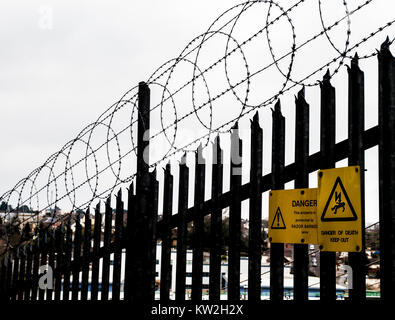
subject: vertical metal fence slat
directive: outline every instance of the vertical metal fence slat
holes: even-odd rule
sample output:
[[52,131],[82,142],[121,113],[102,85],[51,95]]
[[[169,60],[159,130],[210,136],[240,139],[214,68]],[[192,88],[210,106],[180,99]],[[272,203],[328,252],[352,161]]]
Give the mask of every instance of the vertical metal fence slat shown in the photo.
[[156,261],[157,239],[157,230],[158,210],[159,188],[159,182],[156,178],[156,168],[154,171],[150,173],[151,185],[152,190],[151,195],[151,199],[149,203],[149,224],[148,233],[151,237],[151,246],[152,247],[148,248],[150,254],[148,258],[148,262],[150,265],[150,269],[147,270],[147,277],[149,280],[150,286],[150,290],[149,301],[154,301],[155,297],[155,290],[156,282],[155,284],[156,268]]
[[92,267],[91,290],[91,300],[98,300],[99,280],[99,265],[100,263],[99,254],[101,238],[102,220],[102,216],[100,212],[100,201],[95,208],[95,214],[93,242],[92,263]]
[[26,246],[26,282],[24,286],[24,300],[30,300],[31,298],[32,275],[32,262],[33,258],[32,249],[32,242]]
[[[285,119],[281,112],[280,100],[275,105],[272,115],[273,120],[272,131],[272,190],[279,190],[284,188],[284,181],[283,179],[285,155]],[[283,300],[284,292],[284,245],[281,243],[271,243],[270,252],[270,299],[274,301],[279,301]]]
[[7,280],[6,282],[7,276],[8,258],[8,254],[6,254],[3,256],[2,263],[2,280],[0,284],[2,293],[2,301],[7,301],[7,287],[6,289]]
[[11,300],[15,301],[17,297],[18,283],[19,265],[19,259],[20,251],[17,247],[15,250],[13,265],[12,285],[11,298]]
[[129,289],[129,299],[134,303],[151,301],[154,297],[151,289],[153,280],[152,264],[155,257],[152,256],[153,223],[152,218],[152,204],[154,193],[155,182],[152,176],[149,172],[149,141],[145,138],[147,130],[150,128],[150,89],[146,83],[140,81],[138,95],[138,107],[139,111],[137,125],[138,125],[137,164],[136,189],[136,208],[134,221],[135,221],[134,231],[129,245],[133,253],[132,260],[132,269]]
[[70,300],[70,284],[71,264],[72,242],[72,241],[71,215],[67,222],[66,229],[65,246],[64,244],[65,249],[64,264],[63,262],[64,270],[63,268],[64,273],[63,278],[64,276],[63,283],[63,300],[67,301]]
[[[50,268],[51,268],[53,272],[53,276],[52,280],[54,281],[55,277],[54,272],[55,274],[55,230],[52,230],[48,232],[48,246],[47,244],[48,252],[48,264]],[[52,282],[52,289],[48,286],[46,294],[46,300],[49,301],[53,300],[53,292],[54,290],[53,285],[54,285]]]
[[40,255],[40,251],[42,247],[42,242],[40,239],[40,234],[39,236],[36,240],[33,245],[33,262],[31,290],[31,299],[32,301],[36,301],[38,297],[38,272],[40,260],[39,261]]
[[[151,271],[151,266],[150,255],[147,253],[151,246],[152,235],[149,234],[149,211],[148,207],[152,196],[152,180],[149,171],[149,142],[143,137],[150,128],[150,89],[146,83],[139,82],[138,103],[139,110],[138,125],[137,166],[136,189],[136,223],[135,227],[136,229],[133,248],[134,254],[133,261],[135,265],[133,275],[134,279],[133,284],[133,302],[151,301],[151,279],[149,278]],[[137,245],[136,241],[141,241],[142,243]]]
[[[46,266],[47,262],[47,230],[44,230],[41,234],[41,238],[42,236],[40,243],[41,244],[40,249],[41,256],[40,257],[40,266],[38,267],[45,266]],[[40,301],[44,300],[46,290],[39,287],[38,290],[39,291],[38,298]],[[41,277],[42,273],[40,272],[39,278]]]
[[250,185],[251,183],[249,210],[249,226],[248,263],[248,300],[253,301],[259,301],[261,298],[261,273],[262,241],[262,195],[260,191],[260,185],[262,173],[262,165],[263,131],[259,123],[259,115],[257,111],[251,123],[251,148]]
[[114,241],[114,254],[113,271],[112,294],[112,300],[116,301],[120,301],[120,289],[121,274],[122,246],[121,239],[122,241],[123,220],[124,208],[124,204],[122,200],[122,193],[121,188],[118,192],[116,199],[116,214],[115,218]]
[[134,269],[135,265],[133,262],[134,257],[133,250],[133,242],[135,238],[135,227],[136,223],[135,218],[135,204],[134,185],[132,182],[128,190],[128,205],[127,218],[126,233],[124,237],[126,244],[125,278],[124,295],[124,299],[127,301],[131,301],[133,292],[132,288],[133,284],[133,274],[136,270]]
[[6,282],[6,286],[5,284],[6,290],[6,300],[9,301],[11,297],[12,281],[12,272],[13,258],[14,252],[10,250],[7,259],[7,265]]
[[210,224],[210,262],[209,293],[209,299],[212,301],[219,301],[221,292],[221,251],[222,245],[221,241],[222,221],[222,209],[219,202],[219,197],[222,193],[223,185],[223,153],[220,144],[220,139],[218,135],[214,141],[213,148],[212,146],[213,153],[212,162],[213,160],[212,169],[212,186],[211,197],[213,203]]
[[24,300],[24,292],[25,280],[26,260],[26,245],[24,245],[24,246],[20,248],[20,258],[19,273],[17,291],[17,299],[21,301]]
[[385,302],[394,301],[395,295],[394,286],[395,288],[395,247],[393,239],[395,232],[395,203],[394,199],[395,187],[395,83],[395,60],[390,50],[390,41],[388,37],[381,46],[381,49],[378,55],[379,65],[379,192],[380,250],[380,279],[381,297]]
[[365,250],[365,206],[364,177],[365,167],[363,142],[364,122],[364,74],[358,66],[358,57],[356,54],[351,62],[351,66],[348,70],[348,85],[349,89],[348,96],[348,113],[349,119],[348,123],[349,147],[349,154],[348,163],[350,166],[355,165],[359,165],[361,170],[360,172],[361,186],[361,227],[362,245],[361,252],[353,253],[349,253],[349,264],[352,269],[352,280],[353,286],[349,291],[350,300],[357,301],[364,301],[366,298],[366,268],[367,260]]
[[[296,168],[295,189],[304,188],[308,188],[309,184],[309,176],[307,160],[309,155],[309,106],[305,99],[305,91],[304,88],[299,91],[295,101],[296,111],[295,122],[295,160]],[[308,300],[308,272],[309,267],[308,244],[294,244],[294,299],[297,301],[303,301]]]
[[5,288],[6,270],[6,262],[5,264],[6,259],[5,256],[3,256],[0,261],[1,272],[0,275],[0,301],[4,301],[5,299]]
[[178,204],[178,211],[179,217],[177,227],[177,243],[176,278],[176,295],[175,297],[177,301],[184,301],[186,292],[185,293],[186,285],[186,253],[187,248],[186,244],[187,238],[187,226],[185,217],[186,211],[188,208],[188,199],[189,173],[189,169],[186,164],[186,154],[184,154],[181,160],[179,167],[179,181]]
[[56,301],[60,301],[61,299],[62,285],[62,278],[64,261],[63,256],[64,258],[64,227],[63,222],[55,231],[55,249],[56,253],[55,264],[55,270],[54,274],[55,278],[54,299]]
[[91,254],[91,226],[90,210],[89,207],[85,213],[84,230],[83,246],[82,263],[82,268],[81,291],[81,300],[84,301],[88,299],[89,283],[90,264]]
[[13,257],[13,253],[14,252],[10,251],[7,257],[7,271],[6,275],[5,296],[7,301],[11,300],[10,299],[12,286],[12,273]]
[[109,196],[105,204],[105,223],[104,228],[103,245],[104,255],[103,253],[102,272],[101,298],[101,300],[108,300],[109,294],[109,281],[110,259],[110,246],[111,242],[112,220],[112,216],[111,199]]
[[[335,160],[335,110],[335,89],[330,82],[330,76],[329,71],[324,75],[323,80],[320,85],[321,93],[321,137],[320,141],[321,155],[321,169],[335,168]],[[320,299],[324,301],[332,301],[336,300],[336,252],[320,252]],[[321,216],[319,212],[317,212],[317,217]]]
[[193,222],[193,245],[192,268],[192,288],[191,299],[194,301],[198,301],[202,300],[202,296],[203,256],[202,237],[204,229],[204,216],[200,214],[204,199],[205,181],[205,160],[202,153],[202,147],[200,144],[195,155],[195,179],[194,202],[194,214],[195,216]]
[[81,268],[81,232],[82,230],[80,218],[80,214],[78,211],[76,214],[75,222],[75,226],[73,246],[73,261],[72,274],[73,278],[72,283],[72,300],[75,301],[79,299],[79,289],[80,281],[79,277]]
[[242,143],[238,133],[238,124],[236,123],[232,130],[231,137],[231,155],[230,178],[230,184],[231,202],[229,208],[229,242],[228,265],[228,300],[240,300],[240,257],[241,235],[241,201],[240,196],[242,161]]
[[163,202],[163,219],[162,219],[164,227],[160,236],[162,241],[161,250],[161,262],[160,285],[160,301],[169,301],[169,292],[171,284],[171,272],[172,274],[171,265],[171,242],[172,230],[170,224],[170,219],[172,215],[173,182],[173,177],[171,171],[170,162],[166,166],[164,173],[164,179]]

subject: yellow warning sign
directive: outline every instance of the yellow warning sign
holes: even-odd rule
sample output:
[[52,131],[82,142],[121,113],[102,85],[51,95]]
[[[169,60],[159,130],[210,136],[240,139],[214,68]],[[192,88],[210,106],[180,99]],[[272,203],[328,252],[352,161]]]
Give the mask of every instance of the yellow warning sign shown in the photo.
[[317,208],[318,224],[318,241],[321,251],[354,252],[359,252],[362,247],[361,200],[360,177],[360,170],[359,166],[351,166],[353,167],[337,168],[318,171],[318,204]]
[[276,243],[302,243],[317,244],[317,218],[316,214],[317,202],[317,189],[295,189],[291,190],[272,190],[269,194],[269,237],[271,242]]

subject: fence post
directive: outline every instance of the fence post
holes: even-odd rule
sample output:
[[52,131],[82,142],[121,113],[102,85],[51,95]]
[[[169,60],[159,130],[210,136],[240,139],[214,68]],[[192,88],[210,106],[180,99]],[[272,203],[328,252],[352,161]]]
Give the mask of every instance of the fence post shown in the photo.
[[[41,234],[42,238],[40,242],[41,243],[40,250],[41,251],[40,262],[39,268],[47,264],[47,230],[43,230]],[[44,300],[45,293],[45,289],[42,289],[38,287],[39,292],[38,296],[38,300]],[[39,274],[38,278],[42,277],[41,276],[41,274]]]
[[[54,272],[55,268],[55,231],[54,229],[47,235],[49,235],[48,246],[48,264],[52,269]],[[53,299],[53,289],[47,288],[46,296],[46,300],[49,301]]]
[[32,277],[31,298],[32,302],[37,300],[38,288],[38,280],[39,276],[38,274],[40,259],[39,261],[40,255],[40,250],[42,247],[41,235],[42,231],[39,231],[39,235],[34,244],[33,245],[33,264]]
[[148,263],[151,268],[149,273],[148,271],[148,281],[151,285],[150,290],[149,297],[152,302],[155,298],[155,290],[156,260],[157,238],[157,231],[158,209],[159,187],[159,181],[157,181],[156,176],[156,167],[150,174],[151,188],[151,192],[149,206],[148,234],[151,235],[151,247],[147,249],[149,254],[148,258]]
[[9,251],[9,253],[7,257],[7,265],[6,284],[6,300],[9,301],[11,296],[12,288],[12,275],[13,257],[14,253],[11,251]]
[[229,209],[229,235],[228,274],[228,300],[240,300],[240,258],[241,236],[241,202],[240,193],[242,169],[242,142],[239,137],[238,124],[236,123],[232,130],[231,137],[231,160],[230,183],[231,202]]
[[152,284],[154,277],[152,265],[154,257],[152,255],[154,213],[151,209],[154,196],[154,184],[153,177],[149,172],[149,141],[150,115],[150,91],[148,86],[145,82],[140,82],[138,96],[138,129],[137,162],[136,193],[136,206],[134,218],[133,233],[129,240],[128,246],[130,246],[127,254],[134,254],[130,258],[131,264],[130,281],[127,285],[129,294],[127,298],[133,302],[147,302],[153,300]]
[[72,242],[71,216],[69,216],[68,219],[66,227],[67,227],[66,231],[65,244],[64,270],[63,292],[63,300],[67,300],[66,301],[70,300],[70,282],[71,264]]
[[[330,82],[329,69],[324,76],[320,86],[321,90],[321,139],[320,143],[321,151],[321,169],[334,168],[335,166],[335,95],[335,89]],[[336,252],[320,252],[320,299],[324,301],[331,301],[336,300]],[[317,217],[321,216],[317,211]]]
[[74,301],[78,300],[79,289],[79,285],[80,281],[79,279],[81,263],[81,228],[80,213],[77,211],[76,213],[75,226],[73,246],[73,261],[72,274],[73,278],[72,283],[72,300]]
[[172,272],[171,267],[171,234],[172,230],[171,228],[170,221],[172,214],[173,183],[173,177],[171,171],[170,162],[166,166],[164,173],[164,180],[163,203],[163,220],[162,218],[163,225],[161,237],[162,242],[161,255],[161,262],[160,285],[160,301],[169,301],[169,292],[171,284],[171,276]]
[[91,245],[91,227],[90,208],[88,208],[85,214],[84,229],[83,251],[82,262],[82,270],[81,293],[81,300],[83,301],[88,299],[88,291],[89,273],[89,269],[91,254],[90,255]]
[[20,258],[19,275],[17,292],[18,300],[23,300],[24,288],[25,282],[25,278],[26,258],[26,246],[24,246],[20,248]]
[[202,146],[199,144],[195,157],[195,181],[194,200],[193,243],[192,273],[192,290],[191,299],[194,301],[198,301],[202,300],[202,285],[203,263],[203,256],[202,237],[204,230],[204,216],[201,209],[204,201],[205,185],[205,160],[202,154]]
[[26,252],[26,282],[24,288],[24,300],[30,300],[31,296],[32,280],[32,262],[33,258],[32,247],[32,242],[29,242],[31,243],[27,245]]
[[251,189],[250,192],[249,217],[249,246],[248,260],[249,264],[248,277],[248,300],[255,301],[259,301],[261,298],[261,275],[262,245],[262,194],[260,190],[261,186],[262,168],[263,133],[263,131],[259,123],[259,116],[257,111],[251,123],[251,157],[250,180]]
[[112,300],[116,301],[120,300],[120,290],[121,270],[122,248],[122,242],[121,244],[123,228],[124,204],[122,200],[122,193],[121,188],[118,192],[116,199],[116,215],[115,219],[114,242],[114,255],[113,272],[112,295]]
[[135,238],[135,234],[136,230],[135,228],[136,224],[135,219],[135,203],[136,201],[134,193],[134,185],[132,181],[128,189],[128,205],[127,220],[126,233],[124,237],[126,244],[125,274],[124,287],[124,299],[130,302],[132,294],[132,287],[131,289],[133,279],[132,275],[136,270],[133,269],[134,265],[133,264],[133,249],[132,242]]
[[4,301],[5,299],[5,285],[6,271],[5,256],[4,254],[0,261],[1,272],[0,277],[0,301]]
[[221,248],[222,250],[221,235],[222,209],[219,202],[219,198],[222,193],[223,183],[223,163],[222,165],[223,153],[220,144],[219,136],[217,136],[214,141],[213,147],[212,168],[212,198],[213,204],[210,224],[210,264],[209,271],[210,269],[209,288],[209,299],[212,301],[220,301],[221,270]]
[[178,205],[178,216],[179,216],[177,228],[177,247],[176,276],[176,301],[185,301],[186,270],[186,245],[187,227],[185,215],[188,208],[188,197],[189,175],[189,169],[186,164],[186,154],[184,154],[181,160],[179,167],[179,182]]
[[351,62],[351,66],[348,70],[349,90],[349,140],[349,165],[360,165],[361,193],[361,225],[362,247],[361,252],[355,253],[349,253],[349,264],[352,269],[353,280],[352,278],[353,287],[349,291],[349,296],[351,300],[361,301],[366,299],[366,265],[367,261],[365,251],[365,212],[364,174],[365,170],[363,141],[364,123],[364,74],[360,69],[358,65],[358,56],[357,53]]
[[[285,119],[281,112],[280,100],[279,99],[274,108],[272,115],[273,120],[272,131],[272,190],[279,190],[284,188],[284,182],[283,178],[285,157]],[[284,245],[281,243],[271,243],[270,252],[270,300],[279,301],[283,300],[284,292],[284,286],[283,282],[284,274]]]
[[15,252],[14,257],[13,269],[12,284],[11,296],[11,300],[16,300],[18,289],[18,284],[19,268],[20,252],[19,248],[16,248],[14,252]]
[[91,292],[91,300],[98,300],[98,293],[99,271],[99,262],[100,264],[99,254],[101,238],[101,234],[102,216],[100,212],[100,202],[98,202],[95,208],[95,216],[93,241],[92,262],[92,269]]
[[105,206],[104,230],[103,243],[103,248],[104,252],[102,266],[102,277],[101,296],[101,300],[108,301],[109,291],[109,280],[110,258],[111,232],[112,228],[112,213],[111,200],[111,196],[109,196],[106,201]]
[[390,42],[388,38],[382,45],[378,56],[379,62],[379,169],[380,233],[380,261],[381,297],[386,301],[394,301],[395,293],[394,289],[395,283],[395,253],[394,255],[395,247],[393,239],[395,232],[395,200],[394,196],[395,190],[395,60],[390,50]]
[[[61,297],[62,285],[63,262],[64,244],[64,227],[63,223],[56,229],[55,234],[56,260],[55,279],[54,301],[59,301]],[[27,269],[29,265],[27,261]]]
[[[302,188],[308,188],[309,182],[309,175],[307,162],[309,154],[309,106],[305,99],[305,90],[302,88],[295,99],[296,110],[295,139],[295,162],[296,168],[295,189]],[[308,270],[309,266],[308,245],[306,244],[294,244],[294,299],[298,301],[304,301],[308,299]]]

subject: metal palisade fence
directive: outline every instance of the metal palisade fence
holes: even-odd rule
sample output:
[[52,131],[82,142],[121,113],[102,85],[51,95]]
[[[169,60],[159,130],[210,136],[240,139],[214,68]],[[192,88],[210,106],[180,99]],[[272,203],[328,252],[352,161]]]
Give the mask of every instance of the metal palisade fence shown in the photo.
[[[308,188],[308,175],[318,169],[333,168],[336,162],[348,158],[349,164],[361,166],[362,214],[364,218],[364,151],[375,146],[379,147],[379,205],[381,299],[394,300],[395,272],[394,241],[395,225],[395,60],[390,51],[390,41],[385,41],[378,54],[379,81],[379,125],[364,130],[364,74],[358,64],[358,55],[353,58],[348,69],[348,139],[335,143],[335,88],[331,85],[329,76],[325,75],[320,85],[321,99],[321,124],[320,151],[309,156],[309,105],[305,99],[304,87],[295,98],[296,110],[295,123],[295,162],[285,166],[285,120],[278,100],[272,112],[273,122],[271,137],[264,137],[257,112],[251,122],[251,157],[247,160],[241,153],[241,141],[237,132],[237,123],[232,131],[230,144],[231,154],[238,154],[237,161],[232,158],[230,172],[224,172],[223,152],[218,136],[212,145],[214,157],[211,164],[202,158],[203,147],[197,148],[195,162],[193,206],[188,207],[190,172],[184,157],[179,165],[179,182],[174,181],[169,163],[165,168],[163,184],[163,217],[158,219],[159,182],[156,178],[156,168],[152,172],[147,156],[151,141],[144,139],[144,132],[150,128],[150,88],[143,82],[139,84],[138,111],[137,175],[126,194],[119,191],[116,196],[116,209],[111,207],[110,197],[105,203],[104,218],[99,202],[92,215],[90,210],[71,214],[58,226],[41,230],[37,238],[18,247],[10,248],[2,257],[0,264],[0,300],[124,300],[136,303],[155,300],[155,291],[160,291],[159,301],[169,301],[172,282],[172,269],[176,268],[175,299],[180,302],[186,299],[187,248],[192,250],[191,300],[198,301],[203,300],[203,258],[205,252],[209,252],[208,299],[215,302],[221,300],[221,256],[224,245],[228,246],[228,267],[227,300],[240,300],[241,202],[249,199],[248,274],[248,301],[261,301],[262,215],[262,194],[272,189],[283,189],[285,183],[295,180],[295,188]],[[309,257],[308,244],[295,244],[294,249],[294,299],[299,301],[308,300],[308,271]],[[272,243],[270,249],[270,299],[275,301],[284,300],[284,245]],[[326,301],[336,300],[336,252],[320,252],[320,299]],[[349,253],[349,263],[353,271],[353,288],[349,292],[349,299],[359,301],[366,299],[365,277],[366,277],[364,242],[361,253]],[[263,144],[266,139],[272,139],[272,173],[262,175]],[[229,207],[229,243],[222,243],[222,210]],[[250,182],[242,184],[241,174],[233,174],[241,169],[244,161],[250,161]],[[205,201],[206,171],[208,165],[212,165],[211,198]],[[157,241],[161,240],[160,271],[160,287],[156,284]],[[40,286],[44,266],[49,266],[53,272],[52,278],[47,277],[47,289]],[[230,174],[230,190],[222,193],[224,178]],[[178,253],[175,263],[171,263],[172,248]],[[209,219],[209,231],[204,233],[205,219]],[[177,191],[178,203],[173,203],[173,195]]]

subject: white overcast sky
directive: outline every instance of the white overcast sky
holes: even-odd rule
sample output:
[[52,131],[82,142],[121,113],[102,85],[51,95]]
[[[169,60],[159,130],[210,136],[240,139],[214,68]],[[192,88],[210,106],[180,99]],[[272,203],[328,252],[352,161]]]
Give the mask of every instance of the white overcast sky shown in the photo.
[[[12,188],[17,182],[43,163],[46,159],[79,133],[82,128],[96,120],[98,116],[140,81],[147,80],[154,70],[166,61],[177,56],[189,41],[205,31],[220,13],[241,1],[231,0],[209,1],[154,0],[136,1],[67,1],[1,0],[0,5],[0,115],[1,122],[0,195]],[[394,18],[395,6],[394,1],[374,0],[369,6],[361,10],[361,16],[351,17],[352,25],[351,44]],[[377,124],[377,58],[361,62],[367,82],[366,103],[366,129]],[[299,43],[311,36],[311,30],[319,24],[318,0],[307,0],[292,18]],[[370,197],[367,201],[367,221],[374,222],[378,219],[377,204],[377,151],[372,150],[367,153],[367,177],[372,181],[367,186],[367,193]],[[337,142],[347,138],[347,116],[340,110],[347,110],[346,68],[341,68],[339,76],[331,81],[336,87],[338,100],[337,123]],[[295,67],[312,71],[314,63],[321,65],[329,55],[336,56],[323,43],[319,42],[295,59]],[[319,109],[318,88],[306,88],[307,99],[311,106],[311,153],[318,151]],[[293,149],[293,94],[301,87],[297,87],[282,99],[283,114],[291,120],[287,122],[287,148]],[[273,43],[278,46],[278,55],[290,44],[289,27],[286,23],[272,30]],[[343,1],[323,0],[324,17],[328,22],[345,14]],[[243,39],[243,32],[250,27],[263,26],[266,18],[264,9],[258,9],[242,22],[238,35]],[[394,27],[374,38],[360,54],[372,53],[384,40],[386,35],[395,36]],[[251,90],[260,91],[270,90],[282,78],[266,76],[259,83],[261,89],[252,86]],[[336,46],[343,47],[345,26],[343,22],[341,33],[332,33]],[[350,0],[348,4],[350,10],[366,1]],[[262,111],[261,119],[270,121],[270,111]],[[293,150],[287,153],[286,163],[293,162]],[[207,55],[221,56],[214,46]],[[226,119],[227,111],[222,109],[216,116],[221,120],[221,115]],[[270,157],[265,158],[265,172],[269,172]],[[285,9],[294,1],[278,1]],[[257,41],[252,48],[266,45],[263,41]],[[271,57],[267,54],[258,57],[263,61]],[[315,176],[311,176],[311,186],[316,186]],[[270,151],[270,141],[266,141],[265,150]],[[237,61],[232,71],[237,78]],[[270,124],[264,130],[268,135],[271,129]],[[261,101],[258,93],[254,102]],[[248,63],[254,64],[255,55]],[[314,61],[315,56],[323,57]],[[338,165],[347,165],[346,161]]]

